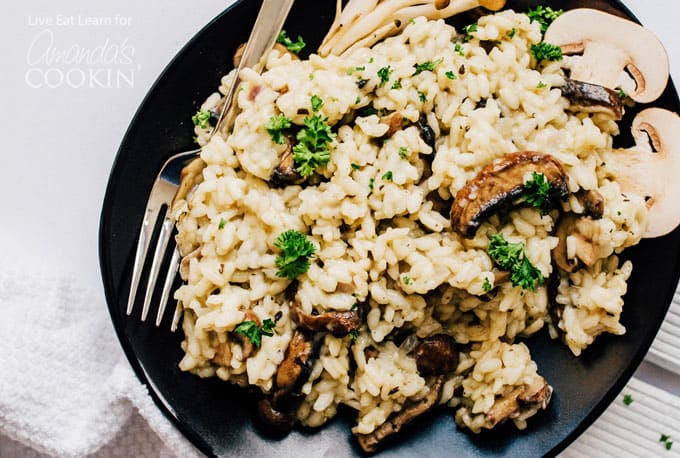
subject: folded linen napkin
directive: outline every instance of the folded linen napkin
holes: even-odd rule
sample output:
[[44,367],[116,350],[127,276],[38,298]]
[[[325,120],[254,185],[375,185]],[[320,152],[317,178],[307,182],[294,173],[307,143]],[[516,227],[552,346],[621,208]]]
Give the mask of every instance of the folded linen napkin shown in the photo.
[[0,338],[3,343],[0,353],[0,433],[46,454],[62,457],[83,456],[94,452],[111,440],[136,410],[145,418],[152,430],[158,434],[169,449],[179,456],[200,456],[196,450],[158,410],[142,384],[137,380],[124,357],[111,325],[102,294],[80,286],[77,281],[40,262],[21,267],[0,264],[0,302],[3,313],[0,322]]

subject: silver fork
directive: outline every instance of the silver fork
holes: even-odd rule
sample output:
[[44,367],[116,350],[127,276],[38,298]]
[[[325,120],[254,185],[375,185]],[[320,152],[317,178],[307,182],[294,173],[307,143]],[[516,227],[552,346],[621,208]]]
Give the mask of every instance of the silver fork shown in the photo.
[[[175,221],[172,212],[173,202],[179,197],[178,192],[187,192],[180,186],[182,173],[197,165],[201,148],[176,154],[166,161],[155,180],[147,202],[136,250],[127,307],[127,316],[132,313],[142,272],[145,264],[152,236],[161,210],[165,207],[161,228],[155,248],[146,288],[141,317],[142,322],[147,317],[161,266],[172,234]],[[237,87],[240,82],[239,73],[244,68],[254,68],[266,53],[273,47],[294,0],[264,0],[249,38],[234,78],[225,98],[225,102],[216,125],[211,134],[226,133],[232,128],[235,116],[233,100]],[[160,326],[180,261],[180,253],[175,246],[164,282],[155,325]],[[178,303],[172,322],[171,331],[175,330],[181,316],[181,308]]]

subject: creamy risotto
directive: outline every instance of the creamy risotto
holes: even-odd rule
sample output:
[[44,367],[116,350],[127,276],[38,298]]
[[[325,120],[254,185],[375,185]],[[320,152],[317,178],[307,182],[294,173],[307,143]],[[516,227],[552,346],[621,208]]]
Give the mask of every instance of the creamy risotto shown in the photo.
[[[605,159],[619,130],[609,113],[587,113],[572,107],[561,91],[566,79],[559,62],[537,62],[529,49],[543,40],[540,25],[524,15],[508,11],[480,18],[476,27],[460,35],[442,20],[415,19],[399,34],[368,48],[360,47],[339,57],[311,55],[307,61],[276,48],[269,54],[263,74],[245,69],[236,101],[240,111],[231,136],[209,136],[210,126],[196,127],[205,165],[200,182],[176,208],[184,283],[175,295],[184,308],[181,370],[261,389],[260,416],[274,425],[319,427],[334,416],[341,403],[357,411],[355,434],[366,451],[434,405],[448,405],[458,425],[476,433],[509,419],[522,430],[531,416],[548,405],[552,391],[522,340],[545,328],[578,356],[603,333],[624,334],[620,319],[631,263],[618,261],[617,253],[639,242],[646,230],[648,215],[643,196],[622,192]],[[548,155],[561,165],[566,186],[553,209],[521,204],[488,214],[468,238],[453,228],[449,215],[454,197],[493,162],[523,150]],[[552,254],[561,241],[557,225],[561,215],[585,218],[591,210],[587,196],[596,196],[600,211],[588,221],[590,258],[571,270],[557,269]],[[502,254],[510,250],[534,277],[523,284]],[[325,160],[310,161],[304,175],[299,167],[305,152],[303,147],[326,149]],[[563,242],[566,259],[576,260],[581,239],[567,233]],[[285,259],[291,242],[308,251],[298,259]],[[203,104],[203,110],[215,109],[223,95],[216,93]],[[226,92],[234,73],[224,76],[220,90]],[[282,268],[289,260],[294,265],[282,275]]]

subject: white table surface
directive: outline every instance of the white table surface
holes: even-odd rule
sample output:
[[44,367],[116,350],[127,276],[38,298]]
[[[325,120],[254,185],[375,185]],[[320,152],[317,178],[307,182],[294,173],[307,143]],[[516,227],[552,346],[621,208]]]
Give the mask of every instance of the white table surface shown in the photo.
[[[171,1],[105,0],[94,2],[83,0],[29,0],[13,3],[11,10],[5,9],[0,17],[0,45],[2,60],[0,66],[0,120],[3,150],[0,171],[0,194],[5,196],[0,219],[0,252],[9,259],[15,256],[35,258],[36,262],[46,262],[74,275],[101,291],[98,258],[98,232],[99,216],[109,172],[122,137],[137,107],[162,70],[177,52],[195,33],[228,5],[232,0]],[[66,68],[53,60],[46,64],[44,52],[50,45],[52,50],[62,51],[74,46],[82,50],[94,51],[100,46],[123,51],[116,62],[83,63],[71,65],[84,70],[97,69],[93,88],[58,82],[54,73],[49,88],[32,68]],[[676,0],[626,0],[625,2],[644,24],[657,34],[668,50],[674,79],[680,82],[680,35],[677,21],[680,16],[680,3]],[[659,368],[646,364],[638,371],[638,375],[670,391],[680,394],[680,383]],[[120,87],[103,88],[107,71],[119,69],[133,73],[133,83],[121,82]],[[112,21],[111,25],[93,24],[97,17]],[[108,447],[102,454],[108,456],[116,454],[115,447]]]

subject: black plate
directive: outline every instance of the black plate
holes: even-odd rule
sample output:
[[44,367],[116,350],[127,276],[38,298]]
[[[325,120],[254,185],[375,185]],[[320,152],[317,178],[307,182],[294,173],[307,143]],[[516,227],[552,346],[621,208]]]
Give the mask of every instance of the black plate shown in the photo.
[[[344,411],[318,432],[296,430],[285,437],[273,437],[258,427],[252,416],[255,397],[215,378],[202,379],[179,370],[181,332],[170,334],[167,318],[160,328],[138,322],[140,304],[131,318],[125,316],[131,268],[139,226],[152,183],[165,158],[174,153],[192,148],[193,127],[190,118],[202,101],[218,87],[221,76],[231,68],[231,56],[237,45],[246,40],[260,3],[252,0],[240,2],[220,15],[196,35],[179,53],[163,72],[134,117],[121,145],[111,173],[101,215],[100,236],[100,264],[109,310],[121,344],[138,377],[148,388],[158,406],[196,446],[208,455],[257,456],[344,456],[361,454],[351,436],[352,416]],[[556,388],[550,408],[529,420],[528,430],[519,432],[509,425],[477,436],[457,429],[450,413],[443,412],[420,423],[405,437],[385,450],[383,456],[535,456],[556,454],[576,438],[601,414],[623,387],[643,358],[664,317],[680,274],[680,230],[665,237],[645,241],[625,253],[634,263],[622,320],[628,331],[623,337],[603,336],[578,359],[563,344],[549,341],[545,330],[527,342],[542,374]],[[294,36],[303,35],[311,49],[315,49],[332,21],[335,0],[297,1],[285,27]],[[632,17],[627,9],[616,1],[511,1],[507,5],[521,12],[539,3],[567,9],[582,6],[589,6]],[[670,83],[664,94],[654,105],[680,112],[676,91]],[[624,133],[616,143],[629,147],[630,136]],[[627,114],[621,126],[628,126],[638,108]],[[463,17],[455,20],[459,24],[472,21]]]

